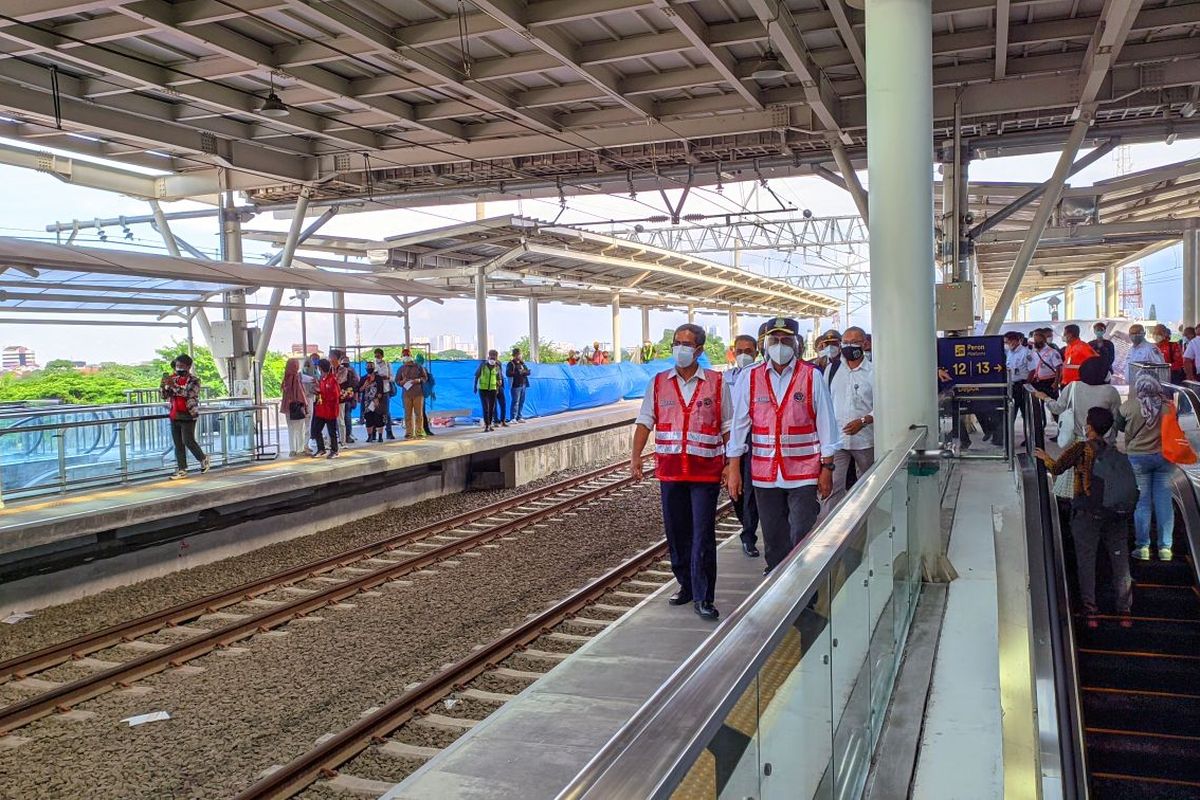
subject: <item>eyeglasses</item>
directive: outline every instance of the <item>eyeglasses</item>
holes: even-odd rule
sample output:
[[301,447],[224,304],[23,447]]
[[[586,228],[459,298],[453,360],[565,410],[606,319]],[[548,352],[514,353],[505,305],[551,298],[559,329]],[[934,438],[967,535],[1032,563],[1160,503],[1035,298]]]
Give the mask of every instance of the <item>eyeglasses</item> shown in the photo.
[[796,337],[792,335],[768,335],[765,340],[765,344],[769,346],[777,344],[783,344],[795,347],[797,342]]

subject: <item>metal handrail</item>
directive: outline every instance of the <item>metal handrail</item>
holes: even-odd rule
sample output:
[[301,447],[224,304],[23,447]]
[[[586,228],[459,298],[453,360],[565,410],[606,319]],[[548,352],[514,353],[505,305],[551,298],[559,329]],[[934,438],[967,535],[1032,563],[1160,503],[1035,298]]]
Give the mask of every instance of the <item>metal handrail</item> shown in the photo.
[[[50,424],[0,428],[0,436],[9,434],[30,433],[45,431],[60,431],[68,429],[123,423],[132,423],[166,419],[170,418],[169,412],[163,411],[159,413],[133,417],[115,417]],[[229,408],[198,408],[199,416],[220,415],[233,411],[266,411],[271,407],[267,405],[257,405],[247,402],[248,404]]]
[[558,800],[667,797],[691,767],[787,633],[792,624],[841,561],[857,531],[898,474],[909,466],[913,450],[927,438],[925,429],[915,429],[871,468],[810,538],[809,544],[792,552],[704,643],[680,666],[558,795]]

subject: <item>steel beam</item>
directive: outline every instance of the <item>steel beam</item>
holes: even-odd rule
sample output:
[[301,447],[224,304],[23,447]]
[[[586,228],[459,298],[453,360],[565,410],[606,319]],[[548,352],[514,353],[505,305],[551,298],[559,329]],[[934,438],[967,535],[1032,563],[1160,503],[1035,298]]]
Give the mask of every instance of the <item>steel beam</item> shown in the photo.
[[[864,225],[869,225],[869,204],[867,192],[863,187],[843,144],[836,136],[831,136],[828,141],[836,163],[847,188],[855,204]],[[830,0],[835,5],[839,4],[841,0]]]
[[713,33],[710,27],[699,15],[689,3],[670,0],[655,0],[655,4],[668,18],[691,47],[720,74],[722,80],[734,90],[750,109],[763,109],[763,104],[756,92],[743,83],[736,61],[729,51],[712,45]]
[[1006,77],[1008,40],[1009,30],[1010,0],[996,0],[995,23],[994,80],[1001,80]]

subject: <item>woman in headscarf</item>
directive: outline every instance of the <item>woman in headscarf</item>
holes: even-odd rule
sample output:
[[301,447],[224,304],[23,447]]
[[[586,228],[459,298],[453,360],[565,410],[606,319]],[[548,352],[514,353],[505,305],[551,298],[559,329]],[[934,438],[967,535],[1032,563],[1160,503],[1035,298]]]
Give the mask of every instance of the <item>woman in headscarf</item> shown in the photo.
[[286,363],[281,388],[280,412],[287,421],[289,448],[289,456],[294,457],[307,454],[308,430],[307,420],[309,407],[301,378],[299,359],[289,358]]
[[1125,432],[1125,448],[1135,475],[1140,495],[1134,515],[1135,535],[1135,546],[1131,553],[1133,558],[1144,561],[1150,560],[1150,532],[1152,519],[1157,525],[1159,559],[1165,561],[1172,560],[1174,515],[1172,499],[1171,477],[1175,468],[1173,464],[1164,458],[1162,451],[1161,423],[1164,405],[1170,402],[1165,389],[1154,375],[1144,371],[1136,377],[1132,395],[1120,406],[1116,425]]
[[[1080,380],[1068,385],[1056,400],[1040,391],[1033,391],[1034,395],[1045,402],[1047,411],[1056,416],[1062,416],[1067,409],[1071,407],[1074,423],[1074,441],[1084,441],[1086,437],[1085,425],[1088,411],[1094,407],[1104,407],[1116,417],[1120,409],[1121,399],[1117,389],[1106,382],[1108,371],[1103,359],[1093,358],[1084,361],[1080,367]],[[1115,444],[1117,432],[1114,428],[1105,435],[1105,442],[1110,445]]]

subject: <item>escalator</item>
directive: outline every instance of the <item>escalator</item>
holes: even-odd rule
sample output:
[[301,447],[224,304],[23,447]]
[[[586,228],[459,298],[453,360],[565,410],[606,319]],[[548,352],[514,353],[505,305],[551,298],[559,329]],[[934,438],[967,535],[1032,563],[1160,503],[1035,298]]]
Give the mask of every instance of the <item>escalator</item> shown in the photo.
[[[1049,705],[1039,686],[1039,714],[1056,718],[1058,751],[1047,754],[1043,741],[1043,778],[1049,759],[1062,783],[1061,797],[1100,800],[1200,800],[1200,585],[1194,553],[1200,551],[1200,505],[1197,501],[1198,484],[1181,468],[1174,475],[1175,512],[1174,559],[1169,562],[1153,561],[1132,561],[1133,592],[1132,627],[1122,627],[1116,615],[1106,554],[1098,553],[1097,598],[1101,613],[1098,629],[1084,626],[1078,592],[1074,548],[1067,518],[1056,512],[1043,469],[1030,458],[1021,457],[1028,524],[1034,523],[1029,501],[1036,490],[1042,531],[1030,531],[1031,587],[1034,598],[1035,636],[1053,655],[1053,689]],[[1038,637],[1038,608],[1045,623],[1045,635]],[[1034,570],[1033,558],[1049,559]]]

